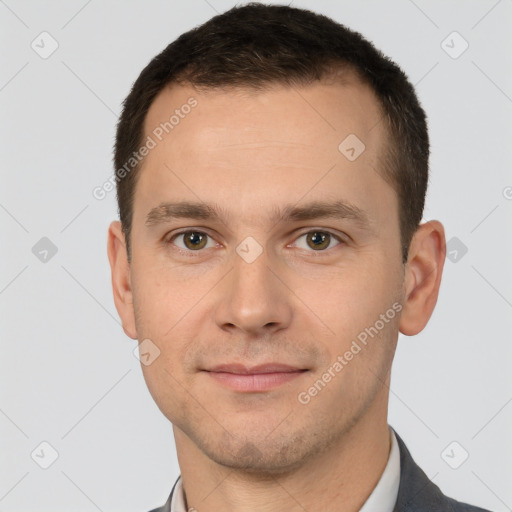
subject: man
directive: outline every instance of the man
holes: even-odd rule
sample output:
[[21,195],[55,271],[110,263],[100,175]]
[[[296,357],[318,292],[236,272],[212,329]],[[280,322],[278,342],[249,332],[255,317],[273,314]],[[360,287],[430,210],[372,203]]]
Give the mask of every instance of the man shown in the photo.
[[360,35],[325,17],[297,8],[251,4],[233,9],[182,35],[147,65],[126,98],[117,131],[115,159],[120,221],[110,224],[108,243],[114,298],[126,335],[139,341],[143,373],[152,396],[163,414],[172,422],[181,474],[161,511],[306,511],[377,512],[408,511],[482,511],[444,496],[415,463],[401,438],[387,423],[390,375],[399,332],[412,337],[425,327],[437,302],[446,250],[443,225],[434,220],[421,224],[428,178],[429,143],[425,115],[405,74]]

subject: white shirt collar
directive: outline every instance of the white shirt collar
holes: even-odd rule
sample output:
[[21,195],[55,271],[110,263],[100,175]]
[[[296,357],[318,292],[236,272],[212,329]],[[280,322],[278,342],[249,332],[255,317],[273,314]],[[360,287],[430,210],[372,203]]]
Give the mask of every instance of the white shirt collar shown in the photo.
[[[359,512],[392,512],[396,503],[398,493],[400,478],[400,458],[399,447],[393,429],[389,426],[391,438],[391,448],[387,464],[376,486],[362,507]],[[185,500],[181,477],[180,477],[175,487],[171,503],[170,512],[187,512],[185,504]]]
[[185,504],[185,500],[181,476],[180,476],[175,486],[173,495],[171,503],[170,512],[187,512]]
[[398,494],[400,479],[400,453],[398,444],[393,429],[389,427],[391,435],[391,448],[387,464],[376,486],[362,507],[359,512],[392,512],[395,506]]

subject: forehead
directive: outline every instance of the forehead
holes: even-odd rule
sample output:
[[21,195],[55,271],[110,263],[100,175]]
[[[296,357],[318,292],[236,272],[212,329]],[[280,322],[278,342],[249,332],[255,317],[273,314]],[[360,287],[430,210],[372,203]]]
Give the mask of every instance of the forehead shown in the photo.
[[239,144],[256,142],[255,137],[260,136],[260,142],[278,143],[283,141],[315,147],[324,148],[332,142],[337,150],[337,143],[343,135],[355,134],[374,150],[379,138],[383,139],[383,114],[378,99],[369,86],[362,82],[352,73],[335,82],[315,81],[310,86],[294,87],[278,84],[268,84],[264,90],[247,87],[204,88],[199,90],[190,85],[168,84],[157,96],[149,108],[144,124],[145,135],[154,135],[157,139],[164,138],[166,144],[181,150],[205,148],[211,150]]
[[262,213],[261,208],[272,209],[276,204],[297,202],[307,195],[307,200],[316,200],[327,194],[334,199],[339,189],[339,199],[347,199],[364,209],[375,209],[375,197],[383,208],[390,208],[389,187],[379,174],[387,144],[380,106],[372,90],[354,78],[343,83],[315,83],[305,87],[273,86],[263,91],[246,88],[233,88],[198,90],[191,86],[173,84],[164,88],[151,105],[144,123],[145,140],[148,136],[156,143],[144,160],[135,197],[154,208],[160,202],[179,199],[198,199],[233,207],[233,212],[243,210],[250,214],[249,202],[261,210],[252,212],[256,216]]

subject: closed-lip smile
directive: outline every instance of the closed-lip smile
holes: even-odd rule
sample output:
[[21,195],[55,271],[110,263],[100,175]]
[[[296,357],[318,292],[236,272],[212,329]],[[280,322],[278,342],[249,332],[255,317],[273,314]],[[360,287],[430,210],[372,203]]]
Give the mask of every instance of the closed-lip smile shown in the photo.
[[267,363],[254,366],[247,366],[243,364],[235,363],[229,364],[222,364],[214,366],[204,371],[217,382],[222,385],[233,390],[243,392],[260,392],[267,391],[286,383],[300,376],[309,370],[280,363]]

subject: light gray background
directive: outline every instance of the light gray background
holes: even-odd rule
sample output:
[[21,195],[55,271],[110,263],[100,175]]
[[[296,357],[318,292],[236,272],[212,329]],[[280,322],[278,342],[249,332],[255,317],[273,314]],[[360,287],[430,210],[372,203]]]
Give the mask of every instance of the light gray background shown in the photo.
[[[115,193],[98,202],[91,192],[112,174],[112,145],[121,102],[145,64],[181,33],[234,5],[234,1],[209,0],[128,2],[111,0],[52,2],[0,0],[0,106],[1,110],[0,265],[1,350],[0,359],[0,511],[110,511],[143,512],[164,503],[178,472],[171,426],[152,401],[133,351],[137,343],[124,336],[113,304],[106,248],[107,226],[116,215]],[[400,337],[392,378],[389,423],[397,430],[426,474],[450,496],[497,511],[512,511],[512,380],[511,376],[512,272],[512,158],[512,97],[511,44],[512,0],[452,1],[295,1],[292,5],[320,11],[362,33],[402,66],[414,84],[429,118],[432,149],[431,178],[424,220],[441,219],[449,240],[455,237],[469,249],[464,256],[452,241],[447,250],[458,250],[457,261],[446,261],[439,301],[430,323],[418,337]],[[60,44],[50,58],[42,59],[30,45],[45,30]],[[49,237],[59,251],[42,263],[31,250],[42,237]],[[451,463],[467,451],[470,457],[457,469],[452,469],[440,454],[455,440]],[[48,469],[42,469],[31,456],[41,462],[51,454],[42,442],[49,442],[60,455]],[[458,59],[447,54],[462,50],[462,39],[446,38],[456,30],[470,46]]]

